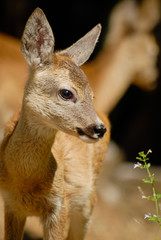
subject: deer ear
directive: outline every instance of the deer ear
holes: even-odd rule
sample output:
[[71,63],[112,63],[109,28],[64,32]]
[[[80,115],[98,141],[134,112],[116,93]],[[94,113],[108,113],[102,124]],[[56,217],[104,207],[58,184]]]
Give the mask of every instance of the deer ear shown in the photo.
[[22,36],[21,43],[21,49],[24,57],[30,66],[35,67],[39,66],[43,66],[43,64],[47,64],[52,63],[53,59],[54,41],[55,43],[54,38],[51,27],[50,26],[47,20],[45,15],[41,9],[38,8],[37,7],[28,20],[25,27],[24,32]]
[[64,50],[58,52],[59,55],[65,55],[69,57],[74,61],[77,66],[81,66],[83,64],[88,60],[94,49],[100,34],[101,30],[101,26],[102,25],[98,24],[83,37],[80,39],[75,43],[68,48]]

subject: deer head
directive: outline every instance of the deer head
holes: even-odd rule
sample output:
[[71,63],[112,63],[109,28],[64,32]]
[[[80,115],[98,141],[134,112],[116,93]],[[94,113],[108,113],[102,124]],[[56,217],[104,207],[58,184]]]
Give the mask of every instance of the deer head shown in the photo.
[[99,24],[96,26],[82,38],[75,43],[70,47],[64,50],[53,53],[55,40],[50,26],[44,14],[41,9],[37,8],[30,17],[26,25],[22,38],[22,43],[21,48],[23,55],[29,66],[30,74],[24,95],[24,100],[23,105],[34,119],[36,118],[39,122],[45,124],[45,126],[58,129],[73,135],[78,136],[85,141],[94,142],[103,136],[106,130],[104,125],[97,115],[92,104],[92,92],[89,86],[88,81],[83,71],[79,68],[89,57],[93,51],[101,30],[101,26]]

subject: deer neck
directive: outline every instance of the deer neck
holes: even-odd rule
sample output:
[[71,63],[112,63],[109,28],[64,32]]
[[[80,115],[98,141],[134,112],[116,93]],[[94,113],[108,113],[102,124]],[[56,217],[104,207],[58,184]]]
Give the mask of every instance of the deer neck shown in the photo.
[[31,178],[39,179],[43,177],[46,177],[47,171],[51,170],[51,168],[56,167],[56,162],[53,158],[51,152],[51,148],[55,138],[56,130],[50,128],[39,122],[36,116],[30,112],[26,112],[23,107],[21,113],[20,118],[16,127],[8,142],[6,152],[7,156],[6,160],[8,168],[8,170],[12,176],[16,173],[23,178],[27,179]]

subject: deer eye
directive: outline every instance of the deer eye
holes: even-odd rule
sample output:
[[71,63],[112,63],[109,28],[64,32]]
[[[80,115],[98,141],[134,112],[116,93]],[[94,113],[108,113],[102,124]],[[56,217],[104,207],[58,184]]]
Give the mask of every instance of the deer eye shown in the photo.
[[59,95],[62,99],[67,100],[74,100],[75,96],[74,95],[71,91],[66,89],[63,89],[59,91]]

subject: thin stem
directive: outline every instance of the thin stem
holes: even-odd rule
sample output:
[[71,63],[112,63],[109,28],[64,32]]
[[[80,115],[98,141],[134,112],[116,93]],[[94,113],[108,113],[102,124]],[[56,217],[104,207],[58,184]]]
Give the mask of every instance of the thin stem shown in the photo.
[[158,223],[161,230],[161,223],[159,215],[159,212],[158,201],[154,185],[154,175],[152,175],[146,162],[147,161],[146,156],[144,160],[145,166],[145,167],[147,170],[148,175],[151,181],[153,195],[155,203],[157,220]]

